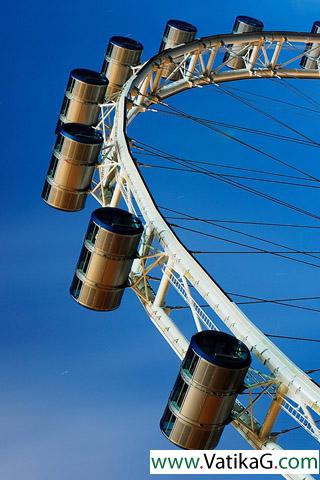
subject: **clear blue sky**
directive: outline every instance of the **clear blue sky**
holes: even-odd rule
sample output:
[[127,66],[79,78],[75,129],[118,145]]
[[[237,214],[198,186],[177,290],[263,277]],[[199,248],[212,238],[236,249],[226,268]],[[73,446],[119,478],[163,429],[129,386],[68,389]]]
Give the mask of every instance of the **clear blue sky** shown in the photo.
[[[127,291],[121,308],[111,314],[99,314],[79,307],[67,294],[90,212],[97,205],[91,200],[82,213],[67,214],[50,209],[39,199],[54,140],[54,130],[69,70],[77,67],[100,68],[108,39],[112,34],[129,35],[145,44],[145,60],[157,51],[166,19],[178,18],[195,23],[201,36],[230,31],[236,14],[254,15],[264,21],[267,30],[308,31],[319,15],[318,2],[311,0],[204,2],[112,2],[73,0],[66,2],[7,2],[2,9],[2,49],[4,72],[1,77],[2,104],[1,129],[3,133],[2,230],[2,324],[0,359],[1,383],[0,408],[1,428],[0,477],[9,480],[103,480],[107,478],[138,480],[148,478],[148,450],[172,447],[159,432],[158,424],[178,369],[178,359],[147,319],[135,297]],[[316,221],[208,180],[182,172],[177,189],[177,174],[154,169],[146,171],[146,177],[159,204],[209,218],[275,221],[318,225]],[[319,296],[319,269],[263,255],[211,255],[200,259],[226,291],[270,298]],[[138,119],[130,131],[136,138],[179,155],[198,160],[224,163],[295,175],[278,165],[189,122],[150,113]],[[217,120],[280,132],[278,128],[211,88],[183,94],[171,102],[189,112]],[[319,314],[276,306],[253,305],[244,307],[246,312],[265,332],[320,338]],[[320,177],[317,149],[258,138],[254,140],[258,145]],[[246,231],[300,249],[319,250],[319,230],[240,228]],[[319,214],[319,195],[316,189],[257,183],[251,182],[252,186]],[[285,109],[260,101],[259,105],[317,140],[319,136],[319,113]],[[304,369],[320,367],[317,345],[279,340],[278,344]],[[247,83],[236,86],[311,107],[310,103],[280,87],[266,82]],[[182,234],[190,248],[218,250],[233,249],[220,242],[189,234]],[[300,430],[283,438],[286,448],[316,448],[315,443]],[[230,426],[222,438],[220,448],[245,448],[246,444]],[[319,83],[297,84],[312,97],[319,98]],[[206,226],[207,232],[250,243],[248,239]],[[316,301],[302,304],[319,309]],[[282,425],[293,426],[285,417]]]

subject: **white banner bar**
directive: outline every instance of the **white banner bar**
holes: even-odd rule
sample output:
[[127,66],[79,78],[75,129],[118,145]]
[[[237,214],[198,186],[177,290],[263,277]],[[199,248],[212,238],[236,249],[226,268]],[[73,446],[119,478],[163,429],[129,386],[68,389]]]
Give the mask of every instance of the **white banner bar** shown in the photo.
[[243,474],[247,475],[254,474],[315,474],[319,473],[319,450],[219,450],[211,451],[195,450],[191,451],[167,450],[150,450],[150,474],[186,474],[190,475],[195,474],[220,474]]

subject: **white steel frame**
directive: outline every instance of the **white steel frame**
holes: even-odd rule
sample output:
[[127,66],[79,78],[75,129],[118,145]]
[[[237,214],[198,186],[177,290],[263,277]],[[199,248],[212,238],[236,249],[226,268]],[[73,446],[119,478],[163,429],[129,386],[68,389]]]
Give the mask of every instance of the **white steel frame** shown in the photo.
[[[127,125],[140,113],[170,96],[191,88],[212,85],[235,80],[263,78],[283,78],[320,79],[319,70],[300,69],[299,60],[303,56],[306,43],[320,46],[320,36],[315,34],[284,32],[260,32],[248,34],[210,36],[163,52],[153,57],[133,73],[121,91],[117,101],[101,106],[102,112],[101,122],[98,126],[104,134],[104,152],[98,169],[99,177],[95,183],[92,193],[102,206],[117,206],[123,197],[129,210],[141,214],[146,225],[139,258],[135,261],[131,275],[132,289],[138,296],[148,316],[181,360],[188,349],[188,342],[171,317],[165,302],[169,287],[176,289],[189,307],[197,330],[218,328],[192,297],[189,286],[193,287],[232,333],[248,346],[253,356],[257,358],[269,372],[267,376],[251,369],[248,378],[254,386],[263,386],[262,393],[270,396],[270,408],[264,420],[260,425],[253,415],[254,399],[246,409],[238,400],[235,406],[236,417],[232,424],[254,448],[267,449],[281,449],[271,435],[272,427],[281,408],[319,442],[320,432],[313,415],[320,415],[320,388],[276,346],[272,343],[221,289],[182,244],[159,211],[132,156],[130,142],[126,135]],[[227,70],[221,56],[232,45],[242,45],[245,68],[238,70]],[[153,291],[147,277],[152,268],[162,265],[160,282],[157,291]],[[175,68],[167,79],[161,77],[162,69],[172,64]],[[289,479],[296,480],[311,479],[309,475],[283,475]],[[180,80],[172,80],[175,72],[180,72]]]

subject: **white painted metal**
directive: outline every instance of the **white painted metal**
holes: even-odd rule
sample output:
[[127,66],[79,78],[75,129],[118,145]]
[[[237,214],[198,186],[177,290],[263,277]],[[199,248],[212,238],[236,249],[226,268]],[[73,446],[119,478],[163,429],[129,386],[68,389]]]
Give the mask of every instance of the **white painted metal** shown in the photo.
[[185,276],[233,333],[247,345],[255,356],[260,359],[263,363],[280,382],[288,386],[288,395],[298,399],[316,412],[320,414],[320,390],[308,377],[271,342],[221,290],[215,282],[185,248],[170,229],[154,204],[153,200],[146,188],[139,172],[133,161],[125,139],[124,123],[124,94],[119,101],[115,122],[115,139],[119,154],[119,159],[131,190],[142,214],[147,223],[152,223],[156,234],[163,249],[173,261],[175,271],[181,276]]
[[164,275],[163,275],[158,288],[157,293],[154,300],[153,305],[159,307],[163,305],[170,283],[171,271],[171,261],[169,261],[166,266],[164,270]]
[[[185,338],[166,312],[163,304],[169,284],[173,285],[187,302],[195,319],[205,324],[209,328],[217,328],[192,298],[187,286],[191,284],[236,337],[243,341],[270,372],[276,384],[285,386],[287,391],[282,408],[317,439],[319,432],[309,411],[320,414],[320,388],[271,342],[227,296],[209,275],[185,248],[168,225],[156,206],[133,159],[126,135],[126,125],[151,104],[187,89],[202,85],[215,84],[234,80],[262,78],[320,78],[319,70],[300,69],[295,63],[303,54],[305,43],[320,44],[320,35],[288,32],[261,32],[251,34],[223,35],[207,37],[161,53],[151,59],[129,79],[121,92],[117,103],[111,135],[105,142],[113,145],[108,158],[116,159],[122,179],[125,179],[127,191],[130,192],[145,222],[149,238],[156,240],[168,259],[169,270],[165,266],[158,293],[145,295],[147,281],[138,283],[135,290],[141,300],[146,311],[152,321],[180,358],[185,354],[188,344]],[[246,69],[226,71],[222,62],[215,65],[219,50],[229,43],[250,45],[249,54],[245,57]],[[259,439],[255,431],[249,430],[250,418],[242,422],[233,422],[235,426],[251,445],[257,448],[280,448],[272,441]],[[171,63],[175,64],[177,58],[176,70],[180,71],[182,78],[176,81],[171,81],[170,76],[165,80],[161,80],[161,68]],[[295,43],[291,60],[287,56],[281,64],[281,52],[291,46]],[[297,475],[284,477],[294,480],[308,479],[313,477]],[[113,205],[119,202],[118,186],[116,187]],[[238,401],[236,405],[240,414],[243,408]],[[136,261],[135,272],[141,272]],[[113,187],[107,181],[107,189]],[[270,390],[269,394],[273,395],[274,391]]]

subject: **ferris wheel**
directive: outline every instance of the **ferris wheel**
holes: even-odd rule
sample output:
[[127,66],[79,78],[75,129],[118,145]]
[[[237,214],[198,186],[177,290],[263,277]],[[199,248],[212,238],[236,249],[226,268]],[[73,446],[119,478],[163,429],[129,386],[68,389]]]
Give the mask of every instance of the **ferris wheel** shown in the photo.
[[[209,449],[216,445],[227,423],[231,423],[250,445],[257,449],[282,449],[274,439],[273,427],[281,410],[316,440],[320,441],[320,430],[316,424],[320,411],[320,387],[277,347],[237,306],[181,242],[157,206],[134,158],[134,150],[142,146],[127,136],[127,127],[140,114],[160,105],[166,105],[166,99],[185,90],[240,80],[259,79],[320,79],[319,71],[320,53],[320,22],[315,22],[310,33],[264,31],[262,22],[250,17],[238,16],[231,34],[215,35],[195,40],[197,29],[191,24],[176,20],[168,21],[158,55],[141,64],[142,44],[132,39],[114,36],[110,40],[101,73],[79,68],[71,72],[57,127],[57,138],[42,197],[50,205],[61,210],[76,211],[83,208],[88,195],[93,196],[101,206],[92,215],[71,288],[71,295],[81,305],[97,310],[112,310],[120,305],[124,289],[129,288],[136,294],[149,318],[182,362],[178,378],[161,421],[161,428],[166,437],[174,443],[185,448]],[[185,302],[187,319],[194,324],[195,333],[190,342],[175,322],[174,311],[165,300],[174,294]],[[220,409],[219,418],[214,417],[205,425],[190,408],[200,390],[207,409]],[[262,395],[268,399],[264,418],[257,420],[255,407]],[[243,387],[250,393],[250,403],[245,407],[236,397]],[[219,317],[227,331],[220,333],[214,317]],[[288,475],[283,476],[289,479],[310,479],[309,475]],[[200,305],[199,298],[211,307],[208,312]],[[126,205],[126,210],[120,208],[120,201]]]

